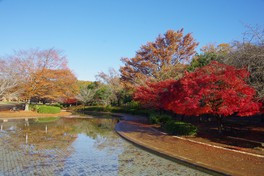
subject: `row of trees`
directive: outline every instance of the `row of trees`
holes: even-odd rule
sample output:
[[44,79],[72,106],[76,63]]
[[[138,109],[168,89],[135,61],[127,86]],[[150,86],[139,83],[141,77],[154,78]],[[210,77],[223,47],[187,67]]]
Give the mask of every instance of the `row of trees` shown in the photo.
[[[263,101],[264,93],[264,60],[263,56],[264,50],[263,33],[260,29],[250,27],[249,32],[245,34],[245,39],[241,42],[235,42],[230,44],[224,43],[217,46],[212,44],[202,47],[200,55],[196,53],[196,48],[198,44],[190,33],[184,35],[184,29],[176,31],[169,30],[163,35],[159,35],[157,39],[153,42],[149,42],[138,50],[134,58],[121,58],[124,65],[120,69],[120,73],[111,68],[108,73],[98,73],[96,82],[85,82],[77,81],[73,73],[67,66],[67,59],[56,49],[42,50],[35,49],[24,51],[19,51],[10,56],[0,59],[0,97],[11,95],[15,95],[29,103],[32,98],[36,98],[40,100],[56,100],[68,98],[70,100],[79,101],[87,105],[120,105],[130,101],[134,92],[134,100],[139,101],[143,105],[149,107],[170,110],[180,114],[190,115],[188,111],[173,110],[172,107],[177,105],[162,101],[156,96],[173,86],[173,90],[167,97],[181,98],[182,104],[187,103],[185,98],[195,96],[195,93],[199,92],[199,100],[200,104],[196,102],[197,109],[189,104],[190,108],[198,111],[197,108],[208,107],[205,101],[209,93],[211,97],[216,96],[220,99],[218,103],[224,103],[223,95],[219,95],[215,92],[205,91],[210,86],[224,85],[232,90],[235,85],[229,85],[225,82],[229,82],[233,79],[239,79],[228,75],[232,73],[243,80],[245,85],[256,91],[256,95],[253,93],[246,96],[251,96],[250,100],[254,103]],[[144,98],[139,96],[143,90],[155,91]],[[193,90],[184,86],[183,82],[188,82],[189,85],[193,84]],[[194,84],[198,76],[193,76],[201,74],[200,81]],[[230,111],[226,114],[222,114],[219,108],[215,109],[222,115],[230,115]],[[216,112],[208,109],[207,113],[217,114]],[[209,82],[217,82],[217,85],[209,85]],[[243,100],[242,93],[237,90],[236,91]],[[245,74],[250,76],[241,76],[240,73]],[[239,113],[237,109],[232,113]],[[229,70],[223,75],[224,70]],[[199,86],[203,91],[198,91]],[[219,75],[223,80],[218,79]],[[220,88],[215,88],[220,91]],[[222,69],[215,69],[218,67]]]
[[[104,105],[109,104],[120,105],[128,100],[134,94],[134,100],[139,101],[144,107],[171,110],[179,114],[191,115],[197,115],[205,113],[217,114],[223,116],[234,114],[249,115],[258,111],[254,111],[261,105],[256,102],[263,102],[264,80],[264,57],[264,46],[262,34],[264,33],[261,28],[248,26],[249,31],[245,33],[243,42],[223,43],[218,45],[210,44],[201,48],[201,53],[197,54],[195,50],[198,44],[190,33],[184,35],[184,29],[176,31],[169,30],[163,35],[159,35],[157,39],[153,42],[149,42],[138,50],[134,58],[122,58],[121,61],[125,64],[120,69],[120,74],[111,68],[107,74],[102,72],[97,75],[98,85],[96,89],[90,86],[81,88],[82,95],[78,99],[88,104],[101,104],[95,101],[99,99],[94,97],[97,91],[101,89],[98,87],[103,87],[105,96],[100,96],[104,101]],[[170,107],[156,97],[161,92],[168,89],[174,83],[180,87],[173,86],[175,91],[166,96],[174,99],[195,96],[193,91],[198,91],[200,96],[196,101],[196,109],[183,99],[181,101],[186,103],[192,111],[180,111],[185,105],[179,106],[177,112],[171,108],[177,104],[171,104]],[[252,97],[247,99],[247,105],[251,106],[251,101],[256,109],[249,112],[248,107],[244,106],[240,104],[245,95],[241,93],[239,89],[234,90],[233,86],[239,86],[230,84],[235,79],[240,79],[240,86],[248,87],[251,91],[247,96]],[[222,91],[223,84],[230,91],[236,92],[239,96],[231,102],[235,105],[231,106],[224,106],[225,98],[234,96],[226,96],[228,92],[217,93],[216,90]],[[204,91],[192,90],[185,91],[181,87],[185,87],[181,85],[182,81],[188,79],[190,83],[198,79],[195,75],[201,74],[198,81],[195,89],[201,88]],[[210,96],[218,97],[219,101],[213,105],[210,110],[199,113],[198,107],[205,109],[206,102],[204,98]],[[209,86],[222,86],[221,88],[214,88],[215,92],[205,91]],[[212,61],[217,61],[208,66]],[[89,97],[89,101],[83,99]],[[177,89],[178,95],[174,94]],[[239,107],[240,111],[233,106]],[[205,82],[201,85],[199,81]],[[149,93],[144,92],[148,89]],[[223,110],[227,113],[222,114]],[[198,99],[201,104],[197,103]],[[242,111],[248,112],[243,114]],[[190,112],[197,112],[196,114]]]
[[[184,35],[183,29],[177,31],[169,30],[163,35],[158,36],[155,42],[150,42],[142,46],[134,58],[123,58],[121,59],[124,64],[124,66],[120,68],[120,73],[113,69],[109,69],[108,73],[101,72],[95,77],[97,78],[96,87],[90,85],[86,85],[81,87],[80,93],[77,97],[77,99],[85,104],[92,105],[90,104],[117,105],[119,106],[132,100],[132,95],[136,87],[144,85],[148,82],[155,82],[164,80],[169,78],[178,79],[182,77],[186,68],[186,63],[190,62],[195,53],[195,49],[198,44],[193,38],[191,34]],[[96,97],[97,91],[103,88],[105,89],[103,96],[100,97],[104,99],[104,103],[100,103]]]
[[[196,54],[195,49],[198,44],[193,38],[191,34],[183,35],[183,30],[175,31],[169,31],[157,38],[155,42],[150,42],[142,46],[134,58],[126,58],[122,59],[124,66],[120,68],[122,84],[134,91],[134,99],[147,108],[168,110],[178,114],[196,116],[204,114],[211,114],[217,117],[220,125],[223,118],[230,115],[247,116],[259,113],[263,113],[264,95],[264,42],[263,38],[264,30],[257,26],[255,27],[247,26],[248,31],[244,34],[244,38],[243,42],[223,43],[219,45],[210,44],[201,48],[201,54]],[[221,131],[221,124],[218,129]]]
[[103,106],[112,105],[119,106],[131,100],[131,97],[128,92],[124,87],[122,83],[121,84],[120,76],[118,72],[112,68],[110,69],[109,69],[108,73],[101,72],[96,75],[97,81],[93,82],[87,82],[87,84],[80,84],[80,90],[76,97],[76,99],[86,105],[105,105]]
[[198,67],[204,66],[208,64],[213,60],[229,65],[231,65],[237,68],[246,68],[250,73],[250,78],[246,81],[257,90],[258,98],[263,99],[264,65],[263,51],[264,47],[264,32],[263,28],[247,26],[248,30],[244,35],[244,40],[241,42],[236,41],[232,43],[223,43],[218,45],[212,44],[202,47],[200,54],[197,54],[195,50],[198,43],[193,38],[191,33],[184,35],[182,29],[176,32],[169,30],[165,34],[158,37],[155,42],[150,42],[145,45],[143,45],[133,58],[122,58],[121,61],[125,64],[120,69],[121,75],[121,79],[125,86],[133,89],[138,86],[144,86],[148,82],[156,82],[168,79],[177,79],[181,78],[186,70],[193,71]]
[[31,100],[46,102],[52,102],[52,101],[70,104],[81,102],[86,105],[120,105],[126,101],[131,99],[121,82],[119,73],[113,69],[109,69],[109,73],[98,73],[97,77],[97,81],[93,82],[85,81],[78,81],[72,71],[68,68],[66,56],[65,58],[60,51],[53,49],[44,50],[34,49],[29,50],[20,50],[9,56],[3,57],[0,60],[0,99],[4,97],[9,97],[24,101],[26,104],[25,109],[27,111]]
[[201,54],[196,54],[195,49],[198,44],[193,38],[191,34],[183,35],[183,29],[176,31],[169,30],[165,34],[158,37],[155,42],[149,42],[145,45],[143,45],[133,58],[123,58],[121,59],[124,64],[120,69],[120,80],[116,74],[115,79],[108,75],[103,73],[99,74],[108,79],[105,83],[113,86],[116,92],[120,92],[125,89],[129,92],[133,92],[134,100],[140,102],[140,104],[147,108],[162,109],[172,111],[178,114],[191,115],[214,114],[220,122],[223,117],[231,115],[247,116],[263,111],[262,109],[264,98],[264,71],[264,48],[263,37],[264,32],[261,28],[248,26],[249,31],[245,33],[243,42],[223,43],[218,45],[210,44],[201,48]]
[[1,87],[0,93],[0,97],[6,97],[10,96],[15,97],[26,102],[25,110],[28,110],[29,105],[32,98],[43,101],[48,100],[53,100],[60,101],[65,98],[74,96],[78,92],[77,80],[75,76],[72,72],[67,65],[67,60],[60,51],[53,49],[44,50],[34,49],[29,50],[24,50],[16,51],[13,55],[5,57],[0,59],[0,83]]
[[189,71],[194,71],[195,68],[204,66],[208,64],[214,60],[224,64],[233,66],[238,69],[245,68],[250,74],[249,78],[247,79],[247,83],[251,86],[255,88],[257,92],[256,98],[262,102],[264,98],[264,71],[263,73],[264,67],[264,28],[257,26],[253,27],[251,26],[247,26],[247,30],[244,34],[243,41],[236,41],[229,44],[226,43],[216,46],[212,44],[206,46],[201,49],[202,52],[200,54],[196,54],[190,65],[188,68]]

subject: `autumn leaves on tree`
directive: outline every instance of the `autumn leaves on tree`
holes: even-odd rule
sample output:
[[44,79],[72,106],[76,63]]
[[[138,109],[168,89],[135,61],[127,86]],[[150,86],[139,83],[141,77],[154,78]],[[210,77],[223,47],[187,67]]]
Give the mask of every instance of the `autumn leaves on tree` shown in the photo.
[[[9,64],[14,66],[9,69],[12,69],[12,72],[2,72],[11,76],[15,76],[16,85],[9,89],[6,93],[18,92],[17,95],[19,98],[25,100],[26,104],[25,110],[28,110],[28,106],[32,98],[42,99],[57,100],[64,98],[73,96],[76,92],[77,88],[76,82],[77,80],[73,73],[67,66],[67,61],[65,57],[61,56],[60,52],[54,49],[44,50],[33,49],[31,50],[22,50],[17,52],[13,55],[7,58]],[[17,74],[10,74],[15,73]]]
[[245,81],[249,74],[245,69],[235,69],[234,67],[225,65],[215,61],[206,66],[198,69],[192,73],[186,73],[184,77],[177,81],[175,80],[168,80],[156,83],[148,83],[148,86],[142,86],[137,88],[134,95],[135,99],[141,102],[144,106],[149,107],[170,110],[178,114],[189,115],[195,115],[210,114],[228,116],[236,113],[238,115],[245,116],[254,114],[259,111],[260,104],[254,101],[254,96],[256,95],[256,91],[245,82]]
[[179,79],[183,74],[185,66],[184,64],[190,62],[191,58],[195,53],[195,49],[198,44],[193,38],[191,34],[189,33],[185,35],[183,33],[183,29],[177,31],[169,30],[165,34],[158,37],[155,42],[149,42],[141,47],[139,51],[136,52],[136,56],[133,58],[123,58],[121,59],[124,64],[124,66],[120,68],[121,75],[121,79],[127,87],[132,88],[136,86],[140,86],[145,85],[146,82],[156,82],[168,79]]
[[[250,74],[249,70],[241,67],[236,68],[228,65],[219,63],[230,57],[232,53],[237,52],[237,48],[233,49],[229,44],[211,45],[202,48],[202,54],[195,54],[195,47],[199,44],[194,41],[191,34],[183,35],[183,29],[176,32],[170,30],[162,36],[158,37],[154,43],[150,42],[146,45],[143,45],[134,58],[129,59],[127,58],[121,59],[126,66],[120,68],[123,83],[129,87],[133,87],[134,91],[134,100],[138,101],[143,106],[147,108],[160,109],[171,111],[177,114],[196,116],[204,114],[210,114],[215,116],[220,120],[226,116],[232,115],[247,116],[255,114],[259,112],[262,105],[256,99],[256,92],[254,88],[248,84]],[[188,64],[191,59],[192,63]]]
[[242,115],[251,115],[258,112],[261,106],[257,101],[264,102],[263,99],[263,41],[251,43],[249,42],[237,43],[233,46],[225,43],[216,46],[212,44],[202,47],[200,55],[195,52],[198,45],[190,33],[184,35],[183,29],[177,31],[169,30],[164,35],[159,35],[154,42],[149,42],[141,47],[133,58],[123,58],[121,59],[124,64],[120,69],[120,74],[112,69],[107,73],[102,72],[97,75],[98,81],[88,85],[78,86],[76,78],[72,72],[67,66],[67,60],[60,52],[54,49],[44,50],[23,50],[18,52],[4,60],[0,60],[0,96],[11,94],[15,94],[26,101],[28,105],[32,98],[42,99],[57,100],[65,98],[70,98],[80,101],[87,105],[95,104],[98,105],[120,105],[125,102],[130,92],[134,92],[134,100],[139,102],[145,107],[172,111],[177,114],[190,115],[212,114],[218,116],[228,116],[233,114]]

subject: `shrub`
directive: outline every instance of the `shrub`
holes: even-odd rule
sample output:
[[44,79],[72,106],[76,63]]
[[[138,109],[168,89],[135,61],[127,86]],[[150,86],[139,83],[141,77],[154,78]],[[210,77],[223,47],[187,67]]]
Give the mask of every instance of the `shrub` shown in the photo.
[[40,105],[34,104],[30,104],[29,107],[30,110],[33,111],[37,111],[39,109]]
[[39,106],[39,108],[37,110],[38,113],[49,114],[54,114],[59,113],[61,109],[58,107],[53,106],[49,106],[43,105],[44,106]]
[[150,123],[155,124],[160,124],[162,125],[166,123],[166,122],[171,120],[171,116],[164,114],[160,114],[162,115],[155,113],[151,113],[149,118],[150,122]]
[[193,125],[189,123],[181,122],[171,120],[167,121],[164,125],[163,128],[167,133],[175,135],[196,135],[197,131],[197,127],[196,127]]
[[123,107],[131,108],[135,108],[139,109],[140,107],[139,103],[135,101],[133,101],[126,103],[127,104]]
[[149,119],[150,123],[153,124],[158,124],[158,116],[155,114],[150,114]]
[[159,124],[163,125],[164,124],[168,121],[171,121],[172,120],[171,116],[163,114],[164,115],[159,116]]

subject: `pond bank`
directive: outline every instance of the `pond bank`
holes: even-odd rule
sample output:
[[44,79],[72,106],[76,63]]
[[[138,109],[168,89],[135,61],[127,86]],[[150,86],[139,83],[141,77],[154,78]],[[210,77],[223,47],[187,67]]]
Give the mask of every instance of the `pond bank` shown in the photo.
[[252,175],[257,176],[263,175],[264,165],[264,156],[245,152],[235,151],[221,147],[210,145],[189,140],[182,138],[167,135],[157,130],[152,128],[151,125],[146,124],[139,120],[137,116],[128,115],[124,115],[123,120],[118,123],[115,128],[117,133],[124,138],[138,145],[148,149],[157,153],[179,161],[184,164],[189,164],[193,167],[207,168],[208,171],[212,170],[219,174],[228,175]]
[[15,112],[5,111],[0,111],[0,119],[20,119],[31,118],[48,117],[58,117],[69,116],[73,113],[70,112],[62,111],[60,113],[54,114],[41,114],[36,112],[30,111],[19,111]]
[[[176,137],[167,135],[153,128],[153,126],[146,124],[146,120],[144,117],[124,114],[114,114],[122,116],[121,121],[116,126],[116,132],[124,138],[144,148],[152,151],[160,155],[166,156],[171,159],[195,168],[206,168],[210,174],[210,170],[216,171],[214,175],[217,173],[221,175],[255,175],[253,176],[263,175],[264,165],[264,156],[258,155],[256,154],[232,150],[227,147],[225,148],[204,143],[190,140],[185,138]],[[11,112],[0,112],[0,120],[9,119],[15,119],[45,117],[58,117],[79,118],[79,117],[68,112],[62,112],[58,114],[37,114],[39,113],[21,111],[19,112]]]

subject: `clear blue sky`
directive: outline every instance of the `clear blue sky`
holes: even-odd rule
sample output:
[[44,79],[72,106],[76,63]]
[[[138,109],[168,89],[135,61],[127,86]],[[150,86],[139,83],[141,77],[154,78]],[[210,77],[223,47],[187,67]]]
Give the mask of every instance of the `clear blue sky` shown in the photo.
[[264,21],[264,0],[0,0],[0,56],[12,54],[14,50],[35,48],[46,49],[53,47],[57,49],[63,50],[69,61],[69,66],[80,80],[95,80],[95,76],[99,71],[103,71],[107,72],[109,67],[117,69],[122,65],[120,57],[133,57],[139,48],[148,41],[154,41],[157,36],[164,33],[169,29],[177,30],[184,27],[185,33],[191,32],[196,40],[200,43],[199,47],[203,46],[209,43],[215,43],[230,42],[233,40],[240,40],[245,29],[244,24],[258,25],[263,25]]

